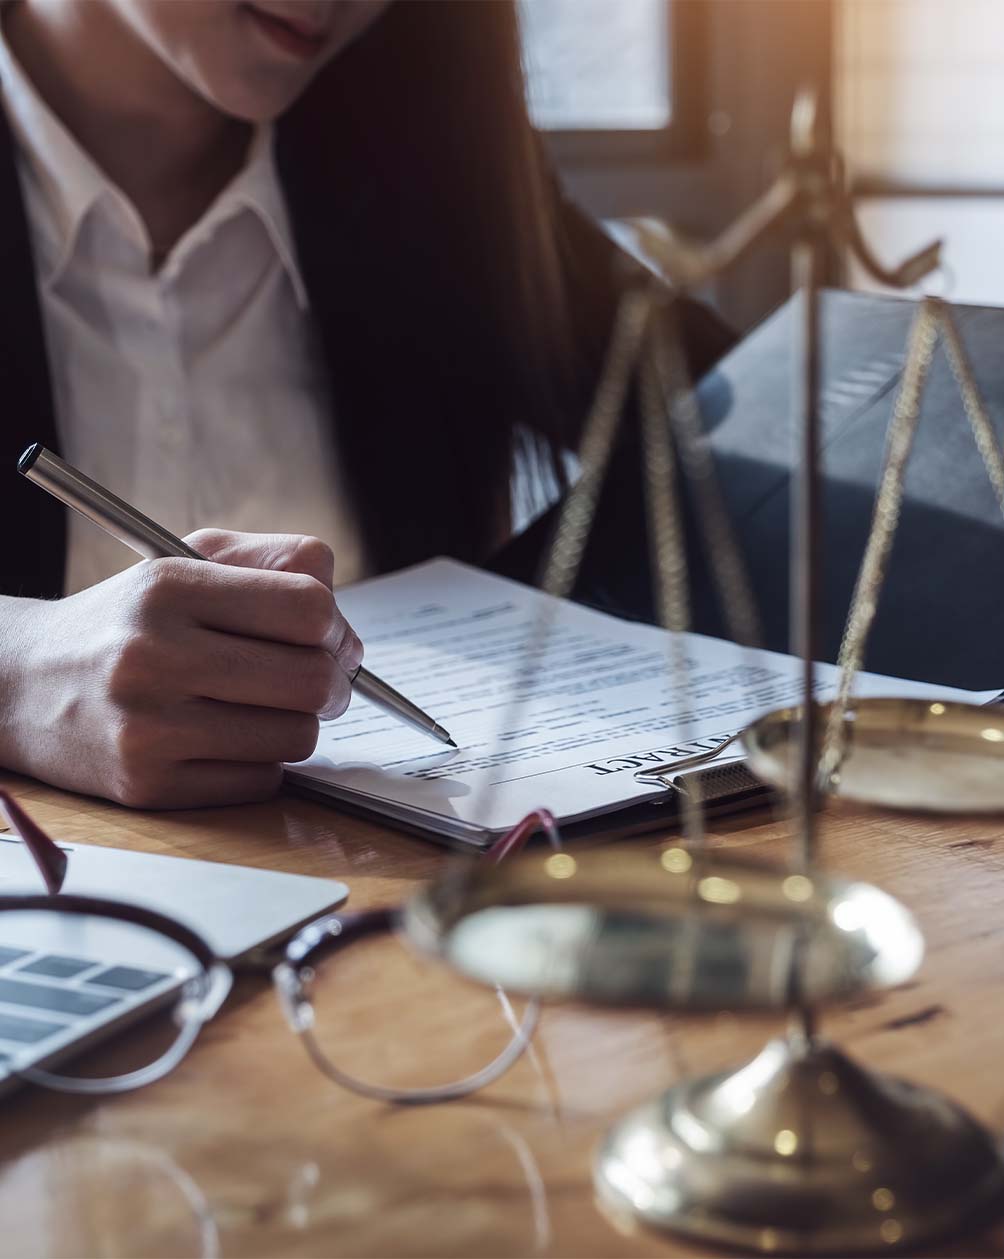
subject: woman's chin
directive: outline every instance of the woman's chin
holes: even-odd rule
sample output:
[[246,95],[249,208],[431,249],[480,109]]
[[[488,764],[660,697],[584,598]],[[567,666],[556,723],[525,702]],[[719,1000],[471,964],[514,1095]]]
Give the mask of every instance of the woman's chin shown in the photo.
[[223,115],[252,124],[272,123],[287,110],[303,92],[314,74],[278,74],[274,72],[258,71],[252,75],[222,83],[199,83],[191,85]]

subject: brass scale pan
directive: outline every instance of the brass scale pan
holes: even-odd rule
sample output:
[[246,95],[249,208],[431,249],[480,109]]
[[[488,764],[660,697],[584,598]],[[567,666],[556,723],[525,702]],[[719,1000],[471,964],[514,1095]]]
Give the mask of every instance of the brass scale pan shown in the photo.
[[[808,876],[710,851],[675,848],[642,851],[619,848],[570,853],[529,854],[498,868],[477,864],[455,867],[411,902],[403,919],[407,935],[419,950],[439,957],[470,978],[549,999],[679,1010],[769,1010],[823,1004],[904,982],[918,969],[923,953],[922,937],[908,910],[876,887],[817,871]],[[842,761],[825,789],[836,797],[875,805],[942,812],[983,812],[1004,810],[1004,707],[901,699],[852,700],[846,709]],[[751,769],[765,781],[786,789],[795,763],[800,709],[773,711],[753,724],[743,735]],[[828,707],[822,706],[820,726],[825,729]]]
[[821,873],[809,877],[708,852],[673,847],[660,850],[611,849],[525,855],[499,867],[476,862],[456,867],[417,896],[405,910],[404,929],[411,943],[476,981],[552,1000],[579,1000],[594,1004],[681,1010],[771,1010],[843,999],[903,982],[916,972],[924,952],[921,934],[909,912],[894,899],[873,886]]
[[[844,749],[837,772],[822,788],[836,798],[887,808],[950,813],[998,812],[1004,809],[1004,705],[984,705],[897,698],[850,699],[843,721]],[[765,782],[788,790],[796,755],[800,709],[795,707],[773,711],[757,721],[742,734],[750,769]],[[827,728],[829,705],[820,706],[820,728]]]

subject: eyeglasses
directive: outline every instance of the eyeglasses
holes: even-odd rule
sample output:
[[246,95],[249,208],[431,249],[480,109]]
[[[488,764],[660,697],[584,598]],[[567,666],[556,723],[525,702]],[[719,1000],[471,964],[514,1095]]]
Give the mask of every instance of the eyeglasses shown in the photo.
[[[131,1090],[161,1079],[179,1064],[230,993],[234,973],[201,936],[177,920],[137,905],[63,892],[69,857],[7,792],[0,790],[0,808],[32,857],[48,895],[0,894],[0,1072],[59,1091],[96,1095]],[[334,1083],[369,1098],[391,1102],[430,1103],[466,1096],[499,1078],[527,1049],[537,1024],[539,1005],[462,980],[446,967],[415,955],[400,935],[401,905],[352,913],[334,913],[306,926],[288,944],[271,973],[285,1017],[315,1066]],[[479,859],[500,862],[541,831],[554,849],[562,846],[553,817],[543,809],[527,816]],[[109,1034],[142,1019],[128,1037]],[[101,1039],[100,1053],[82,1052]]]

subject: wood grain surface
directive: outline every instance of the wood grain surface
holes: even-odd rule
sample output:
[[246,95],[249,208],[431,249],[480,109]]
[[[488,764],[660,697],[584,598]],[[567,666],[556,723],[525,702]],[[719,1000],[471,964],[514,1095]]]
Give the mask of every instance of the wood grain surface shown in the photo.
[[[167,1080],[131,1094],[97,1100],[66,1098],[27,1087],[1,1101],[0,1255],[21,1256],[322,1256],[665,1256],[704,1253],[675,1238],[620,1230],[594,1203],[590,1165],[597,1140],[618,1115],[685,1076],[739,1063],[781,1027],[777,1020],[673,1019],[563,1007],[546,1010],[533,1049],[506,1076],[472,1100],[425,1108],[394,1108],[345,1093],[316,1071],[289,1030],[266,975],[248,974],[180,1067]],[[880,998],[825,1016],[822,1029],[866,1065],[940,1088],[998,1129],[1004,1119],[1004,837],[995,819],[950,821],[843,810],[827,812],[822,825],[822,865],[878,884],[914,910],[926,935],[928,954],[917,980]],[[345,879],[353,908],[395,904],[452,858],[435,847],[291,795],[260,806],[149,815],[66,794],[11,776],[0,776],[56,838]],[[372,975],[339,989],[339,1024],[356,1050],[385,1036],[419,1054],[426,1026],[411,1000],[415,964],[389,952]],[[787,824],[762,813],[715,822],[710,842],[775,860],[784,856]],[[996,1225],[930,1252],[943,1255],[1004,1254],[1004,1229]]]

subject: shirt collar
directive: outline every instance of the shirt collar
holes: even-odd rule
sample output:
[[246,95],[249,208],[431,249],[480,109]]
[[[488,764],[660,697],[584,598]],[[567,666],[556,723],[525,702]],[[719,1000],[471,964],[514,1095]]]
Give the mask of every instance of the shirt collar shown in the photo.
[[61,271],[71,255],[81,224],[92,207],[112,186],[94,162],[88,156],[42,99],[14,57],[0,28],[0,81],[3,91],[3,102],[19,151],[23,171],[26,175],[33,219],[41,210],[55,246],[55,258],[49,262],[54,274]]
[[[20,151],[33,201],[47,220],[55,249],[46,281],[54,284],[72,257],[81,226],[89,213],[101,201],[114,205],[146,242],[147,233],[131,201],[113,184],[43,100],[11,52],[0,25],[0,84],[5,108]],[[301,310],[310,306],[307,291],[296,258],[295,243],[274,157],[274,138],[272,125],[258,126],[244,167],[171,253],[183,254],[192,243],[206,239],[218,225],[245,206],[258,216],[289,278]]]
[[[305,310],[310,306],[307,291],[297,260],[294,239],[284,196],[280,185],[274,153],[274,128],[268,123],[257,128],[251,143],[245,165],[236,177],[224,190],[190,233],[199,240],[206,239],[215,226],[244,206],[253,211],[262,223],[277,254],[290,279],[299,306]],[[187,237],[180,245],[187,244]]]

